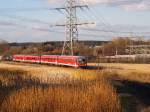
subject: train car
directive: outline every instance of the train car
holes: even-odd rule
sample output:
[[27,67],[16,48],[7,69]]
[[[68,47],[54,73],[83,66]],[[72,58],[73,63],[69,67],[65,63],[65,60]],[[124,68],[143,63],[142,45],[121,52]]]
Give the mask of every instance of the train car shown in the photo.
[[24,55],[14,55],[13,57],[13,61],[25,62],[40,63],[44,63],[58,65],[69,66],[77,68],[82,67],[86,67],[87,65],[87,58],[83,56],[67,56],[51,55],[44,55],[40,56]]
[[39,56],[25,55],[14,55],[13,57],[13,61],[25,62],[29,62],[38,63],[40,62],[40,57]]
[[1,57],[1,60],[4,61],[12,61],[13,59],[12,55],[5,55]]
[[41,63],[53,64],[57,65],[58,63],[58,56],[56,55],[45,55],[41,56]]
[[41,62],[41,60],[40,56],[38,56],[26,55],[25,57],[24,55],[24,60],[22,61],[26,62],[39,63]]
[[13,61],[20,61],[18,62],[23,61],[24,61],[24,55],[13,55]]
[[51,55],[44,55],[46,56],[41,56],[41,63],[45,63],[57,65],[62,65],[76,67],[83,67],[87,66],[87,59],[85,57],[81,56],[65,56]]
[[87,65],[87,61],[86,57],[80,56],[59,56],[58,59],[58,63],[59,65],[63,65],[75,67],[77,68],[82,67],[86,67]]

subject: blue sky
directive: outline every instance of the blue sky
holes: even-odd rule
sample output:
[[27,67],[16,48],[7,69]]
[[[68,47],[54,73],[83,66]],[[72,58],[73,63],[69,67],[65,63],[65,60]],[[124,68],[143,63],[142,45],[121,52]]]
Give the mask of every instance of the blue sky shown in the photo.
[[[115,37],[120,36],[133,36],[144,37],[149,39],[150,33],[150,1],[148,0],[82,0],[84,1],[78,0],[78,4],[88,4],[91,10],[84,9],[84,11],[79,9],[78,12],[78,17],[80,22],[86,21],[91,22],[93,21],[97,23],[94,25],[80,26],[79,31],[80,35],[79,36],[79,40],[109,40]],[[0,39],[6,40],[10,42],[28,42],[54,41],[65,40],[65,27],[51,27],[52,25],[65,23],[65,15],[57,11],[48,10],[55,7],[64,7],[65,1],[63,0],[1,0],[0,3]],[[96,29],[108,31],[114,31],[119,33],[95,31],[91,31],[88,29]],[[127,33],[120,33],[121,32],[129,32]]]

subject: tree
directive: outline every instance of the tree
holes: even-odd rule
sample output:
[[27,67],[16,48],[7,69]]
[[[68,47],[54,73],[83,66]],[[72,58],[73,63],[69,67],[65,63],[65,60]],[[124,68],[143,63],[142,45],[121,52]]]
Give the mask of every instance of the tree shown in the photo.
[[8,50],[9,49],[9,45],[7,41],[3,40],[0,40],[0,55],[4,55]]

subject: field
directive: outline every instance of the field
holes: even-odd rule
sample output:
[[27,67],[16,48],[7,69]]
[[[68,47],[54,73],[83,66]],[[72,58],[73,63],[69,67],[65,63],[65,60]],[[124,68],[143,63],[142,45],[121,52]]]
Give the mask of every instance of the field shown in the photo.
[[95,69],[95,64],[90,64],[91,69],[79,69],[60,67],[56,67],[44,65],[9,63],[0,63],[0,112],[139,112],[149,112],[150,107],[150,65],[128,64],[101,64],[101,68],[99,70]]
[[[110,82],[112,82],[113,87],[117,90],[117,94],[118,94],[122,103],[122,109],[123,107],[125,111],[130,112],[150,112],[150,65],[148,64],[125,64],[107,63],[103,63],[101,64],[100,65],[101,69],[100,70],[105,76]],[[95,66],[95,64],[91,64],[89,65]]]
[[102,75],[94,70],[84,70],[68,68],[58,67],[53,67],[28,64],[22,64],[18,65],[13,64],[1,63],[0,66],[0,111],[3,112],[120,112],[122,111],[119,99],[114,88],[106,81]]
[[[103,68],[101,70],[105,72],[110,72],[111,77],[112,75],[113,74],[118,75],[118,76],[123,78],[124,79],[135,81],[137,81],[143,83],[150,83],[150,64],[127,64],[113,63],[115,64],[111,63],[103,63],[99,65],[101,66],[99,67]],[[96,64],[89,64],[92,66],[96,66]]]

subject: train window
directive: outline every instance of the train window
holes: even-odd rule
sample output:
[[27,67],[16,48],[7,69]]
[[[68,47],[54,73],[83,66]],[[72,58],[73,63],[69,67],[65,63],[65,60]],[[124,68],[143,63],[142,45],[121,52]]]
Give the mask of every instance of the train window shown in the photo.
[[86,59],[84,58],[79,58],[78,61],[79,64],[85,64],[86,63]]

